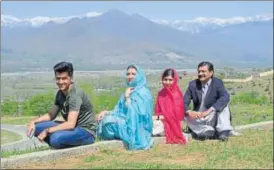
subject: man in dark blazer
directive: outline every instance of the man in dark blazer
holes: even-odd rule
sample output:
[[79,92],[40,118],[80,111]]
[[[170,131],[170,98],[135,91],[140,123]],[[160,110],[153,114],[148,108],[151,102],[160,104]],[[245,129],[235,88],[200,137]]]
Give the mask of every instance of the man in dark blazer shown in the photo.
[[[184,95],[185,112],[186,116],[185,115],[186,121],[188,126],[191,131],[193,137],[199,139],[208,139],[216,137],[220,140],[224,141],[228,140],[229,135],[232,128],[230,120],[230,111],[228,107],[230,97],[221,79],[219,79],[213,76],[214,72],[214,68],[212,63],[204,61],[198,65],[198,79],[191,81]],[[193,101],[193,111],[189,107],[191,100]]]

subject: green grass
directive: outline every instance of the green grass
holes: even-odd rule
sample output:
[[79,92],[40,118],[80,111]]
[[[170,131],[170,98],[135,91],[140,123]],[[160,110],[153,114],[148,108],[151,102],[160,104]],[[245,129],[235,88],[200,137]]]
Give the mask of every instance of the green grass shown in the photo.
[[49,162],[45,164],[34,163],[21,166],[25,168],[48,168],[52,169],[63,168],[61,169],[71,168],[75,169],[78,168],[85,169],[83,168],[94,169],[142,169],[167,169],[198,168],[207,169],[205,168],[214,169],[241,169],[245,168],[268,169],[273,168],[273,129],[268,129],[264,130],[249,130],[244,132],[243,136],[235,137],[231,137],[228,142],[210,141],[199,142],[197,141],[193,141],[187,145],[170,145],[164,144],[156,145],[151,149],[147,151],[127,151],[123,148],[119,148],[111,150],[104,149],[98,152],[74,158],[56,160],[54,164]]
[[[229,105],[232,113],[233,118],[233,122],[232,122],[234,126],[238,125],[242,125],[246,124],[259,122],[264,121],[273,120],[273,106],[271,105],[263,105],[245,104],[237,104],[233,105]],[[31,120],[35,117],[24,116],[18,117],[13,117],[5,116],[1,118],[1,123],[5,124],[24,125],[28,124],[30,120]]]
[[[245,100],[250,98],[250,96],[240,96],[244,93],[256,92],[266,97],[273,96],[273,89],[269,87],[269,91],[264,90],[269,86],[272,87],[273,85],[273,76],[266,76],[268,77],[256,78],[252,81],[245,84],[239,83],[227,83],[224,85],[228,88],[235,88],[236,92],[235,96],[232,95],[231,98],[238,97],[237,102],[230,106],[233,115],[233,119],[232,123],[234,126],[252,123],[269,120],[273,120],[273,104],[265,104],[263,101],[267,99],[259,98],[259,102],[255,101],[259,104],[254,104],[254,100],[250,100],[249,103],[242,103],[247,101]],[[123,87],[123,83],[121,84],[122,79],[120,78],[114,81],[114,79],[110,77],[106,77],[102,80],[94,81],[94,78],[91,78],[89,82],[86,82],[87,78],[84,75],[81,79],[85,80],[85,89],[91,97],[95,97],[96,100],[92,100],[93,103],[97,112],[103,109],[112,109],[116,103],[122,91],[119,87]],[[26,125],[30,120],[34,118],[33,116],[23,116],[17,117],[5,116],[1,118],[1,123],[6,124],[22,125]],[[106,88],[114,87],[119,89],[114,90],[115,93],[111,93],[109,97],[108,92],[99,94],[92,94],[91,91],[93,86],[98,88],[99,83],[100,87],[104,84],[108,85]],[[160,77],[155,77],[155,74],[148,77],[149,84],[154,86],[150,87],[152,92],[155,96],[161,85],[157,85]],[[185,76],[179,83],[182,91],[184,92],[187,88],[188,84],[195,76]],[[166,167],[166,165],[160,164],[154,165],[150,164],[146,164],[146,162],[139,163],[135,161],[135,166],[138,167],[149,168]],[[40,149],[36,150],[22,151],[22,153],[26,153],[38,151]],[[127,166],[127,161],[121,163],[121,165]],[[20,151],[12,153],[16,155]],[[115,167],[119,165],[109,165]],[[100,141],[97,137],[96,142]],[[1,143],[4,144],[1,137]],[[53,87],[52,83],[48,84]],[[52,78],[50,75],[50,79],[52,82]],[[90,158],[90,162],[93,158]],[[174,165],[175,169],[177,166]],[[17,111],[17,104],[16,109]]]
[[[233,126],[242,125],[259,122],[264,121],[273,120],[273,108],[270,106],[263,106],[257,105],[247,104],[245,105],[233,105],[230,107],[233,115]],[[27,124],[34,117],[2,117],[1,123],[18,124]],[[8,153],[9,156],[16,155],[20,153],[21,154],[27,153],[40,151],[39,149],[37,150],[30,150],[17,152]],[[7,140],[2,137],[3,133],[2,131],[1,136],[1,144],[6,143],[2,140]],[[95,142],[99,142],[101,140],[97,137]],[[148,166],[149,168],[149,165],[141,165],[144,166]],[[107,151],[105,152],[109,152],[111,151]],[[3,153],[4,155],[7,153]],[[185,127],[185,122],[184,125]]]
[[[20,125],[26,125],[33,119],[39,117],[37,116],[21,116],[15,117],[5,116],[1,118],[1,124],[5,124]],[[56,119],[61,120],[62,120],[64,119],[60,116],[62,115],[60,115],[56,117]]]
[[7,158],[13,156],[25,154],[35,152],[47,150],[50,148],[47,146],[40,146],[42,147],[38,147],[34,149],[28,149],[21,151],[18,150],[14,151],[4,151],[2,152],[1,150],[1,158]]
[[16,134],[5,130],[1,130],[1,145],[8,143],[17,141],[21,139],[21,136],[20,136]]
[[269,105],[262,105],[244,104],[240,104],[238,105],[234,105],[230,106],[230,107],[232,114],[232,123],[234,126],[238,125],[242,125],[259,122],[264,121],[273,120],[273,106]]
[[273,95],[273,75],[268,75],[270,76],[262,77],[255,77],[252,81],[245,83],[225,83],[225,87],[228,89],[235,89],[236,94],[243,93],[258,92],[256,93],[266,96],[269,98],[270,95],[274,96]]
[[30,121],[31,120],[36,117],[30,116],[22,116],[18,117],[4,116],[5,117],[1,117],[1,124],[5,124],[20,125],[27,125]]

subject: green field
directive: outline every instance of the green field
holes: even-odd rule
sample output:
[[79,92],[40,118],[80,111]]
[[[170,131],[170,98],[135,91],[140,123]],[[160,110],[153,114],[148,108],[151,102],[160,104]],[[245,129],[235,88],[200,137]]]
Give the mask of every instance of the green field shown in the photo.
[[[122,149],[112,150],[104,150],[93,155],[88,155],[72,160],[65,160],[71,164],[62,165],[58,162],[55,167],[48,168],[133,168],[147,168],[151,169],[162,168],[254,168],[268,168],[273,166],[273,157],[272,144],[273,130],[255,131],[246,132],[244,136],[230,139],[227,143],[222,143],[210,141],[202,142],[193,141],[189,146],[165,145],[158,145],[148,152],[127,152]],[[11,76],[1,77],[1,96],[4,96],[1,105],[1,123],[20,125],[26,125],[31,119],[48,111],[48,107],[53,103],[54,94],[56,90],[53,74],[46,74],[44,75],[31,75],[15,77]],[[273,119],[273,75],[264,77],[256,77],[251,81],[247,83],[225,83],[225,86],[228,90],[231,96],[230,107],[233,119],[233,126],[259,122]],[[124,91],[125,85],[125,81],[121,74],[90,74],[86,73],[76,75],[76,81],[88,94],[93,104],[96,113],[104,109],[113,109],[120,95]],[[155,99],[157,92],[161,87],[160,72],[148,74],[147,78],[150,88]],[[24,151],[5,152],[1,153],[1,157],[5,157],[48,149],[48,147]],[[196,77],[194,75],[186,75],[179,82],[182,91],[185,92],[189,82]],[[16,137],[9,138],[2,136],[12,136],[1,132],[1,144],[8,142],[18,140]],[[39,168],[38,165],[32,165],[28,168]],[[255,148],[251,146],[257,144]]]
[[[1,101],[2,111],[2,115],[11,117],[40,115],[47,111],[49,107],[53,104],[54,97],[57,89],[55,84],[53,74],[46,74],[40,75],[35,75],[37,74],[22,76],[1,76],[2,84],[1,89],[2,103]],[[107,109],[112,109],[116,103],[120,95],[125,90],[125,81],[121,73],[103,74],[87,73],[79,74],[81,73],[75,75],[76,84],[82,87],[89,95],[94,106],[95,112],[97,113],[102,110]],[[255,77],[252,81],[245,83],[225,83],[225,86],[228,90],[231,96],[231,101],[244,93],[250,93],[249,99],[251,99],[255,96],[261,96],[265,97],[265,102],[259,104],[267,108],[273,106],[273,75],[263,77]],[[154,97],[154,101],[158,91],[162,86],[160,80],[160,76],[161,72],[156,72],[154,73],[147,74],[147,78],[150,89]],[[195,75],[187,75],[185,76],[181,73],[178,74],[183,77],[179,82],[181,90],[185,92],[188,86],[189,81],[193,80],[196,76]],[[244,107],[250,104],[257,104],[252,102],[250,103],[232,103],[231,107],[237,104]]]
[[36,163],[29,163],[19,168],[33,168],[37,169],[41,168],[58,169],[109,169],[113,168],[118,169],[178,169],[188,168],[217,169],[241,169],[245,168],[252,169],[256,168],[261,169],[269,169],[273,168],[273,129],[266,129],[265,131],[259,130],[249,130],[245,132],[243,136],[237,137],[232,137],[228,142],[208,141],[201,142],[193,141],[186,146],[180,145],[169,145],[165,144],[155,145],[151,150],[145,151],[127,151],[121,148],[110,150],[102,149],[94,153],[77,157],[78,158],[60,159],[53,162],[47,162],[46,164]]
[[243,105],[233,105],[230,107],[232,114],[232,122],[233,126],[249,124],[259,122],[273,120],[273,106],[269,105],[261,105],[263,106],[258,105],[247,104]]

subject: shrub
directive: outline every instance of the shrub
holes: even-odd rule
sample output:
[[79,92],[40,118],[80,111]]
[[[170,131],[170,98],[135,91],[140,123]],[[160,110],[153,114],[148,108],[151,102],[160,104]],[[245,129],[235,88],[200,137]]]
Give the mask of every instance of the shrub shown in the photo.
[[49,93],[41,94],[37,94],[32,97],[28,100],[23,103],[23,115],[29,115],[27,116],[34,115],[32,116],[42,115],[46,113],[50,110],[54,103],[55,98],[55,94],[52,92],[47,92]]
[[[103,91],[99,92],[95,90],[91,84],[87,84],[84,83],[80,84],[80,88],[85,92],[86,92],[90,99],[93,105],[94,112],[97,113],[103,110],[110,110],[114,109],[115,106],[119,99],[121,95],[125,90],[125,88],[124,87],[118,88],[114,90],[108,91]],[[46,93],[33,95],[29,100],[25,101],[22,103],[23,107],[23,115],[28,116],[35,116],[42,115],[48,112],[54,103],[56,93],[50,92]],[[15,114],[18,110],[18,102],[14,101],[6,100],[8,101],[4,101],[1,105],[2,109],[2,113],[4,113],[4,115],[8,115]]]
[[118,101],[123,91],[124,93],[124,88],[115,89],[114,91],[110,91],[96,92],[92,85],[88,84],[81,84],[80,86],[88,95],[92,103],[94,108],[93,108],[95,113],[98,113],[103,110],[112,110]]
[[18,110],[18,103],[19,102],[10,100],[6,100],[2,102],[1,105],[1,114],[4,115],[8,115],[12,116],[10,115],[15,115],[15,114]]
[[257,92],[250,92],[248,93],[243,93],[236,95],[231,98],[231,102],[229,103],[234,104],[249,104],[266,105],[270,103],[270,102],[266,96],[263,96],[261,95]]

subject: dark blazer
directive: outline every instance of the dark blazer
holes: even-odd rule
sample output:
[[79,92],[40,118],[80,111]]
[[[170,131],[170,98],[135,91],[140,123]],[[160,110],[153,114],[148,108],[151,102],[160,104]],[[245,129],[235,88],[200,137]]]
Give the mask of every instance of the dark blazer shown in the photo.
[[[204,104],[207,110],[211,107],[215,108],[217,112],[218,111],[222,111],[228,104],[230,99],[230,95],[229,94],[225,88],[223,83],[221,79],[214,77],[213,77],[210,85],[206,94]],[[202,100],[202,85],[198,78],[197,79],[190,82],[188,88],[185,93],[184,95],[184,99],[185,111],[190,110],[189,107],[191,100],[193,100],[194,111],[198,111]]]

